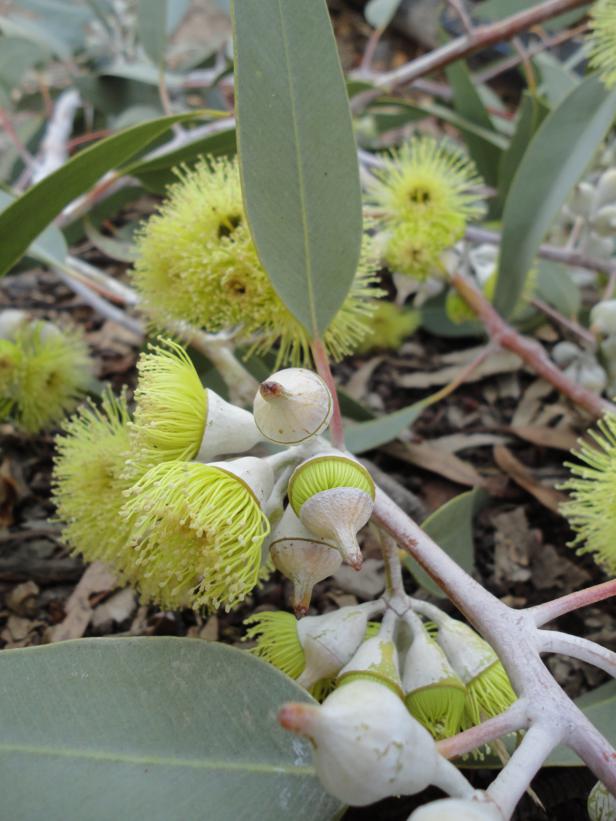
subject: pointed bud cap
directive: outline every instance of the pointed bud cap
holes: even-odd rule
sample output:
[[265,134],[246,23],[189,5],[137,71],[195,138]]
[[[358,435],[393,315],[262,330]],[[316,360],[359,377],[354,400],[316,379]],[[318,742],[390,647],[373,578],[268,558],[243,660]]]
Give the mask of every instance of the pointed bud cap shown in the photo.
[[409,817],[408,821],[505,821],[504,817],[494,802],[490,801],[487,795],[477,790],[472,798],[447,798],[431,802],[415,810]]
[[587,805],[588,816],[591,821],[616,821],[616,798],[608,790],[604,783],[599,780],[590,792]]
[[345,560],[356,569],[361,568],[362,558],[356,534],[369,520],[374,506],[375,486],[370,474],[360,463],[349,457],[331,454],[313,457],[299,465],[291,476],[288,489],[290,504],[305,526],[315,535],[336,546]]
[[451,737],[461,729],[466,697],[465,685],[456,674],[443,651],[435,641],[423,629],[415,634],[411,645],[405,657],[402,680],[403,689],[405,693],[405,702],[410,713],[437,739]]
[[355,680],[334,691],[321,706],[306,704],[287,704],[279,711],[278,720],[284,728],[307,737],[312,741],[314,762],[317,773],[326,790],[343,802],[355,806],[365,806],[392,795],[413,794],[422,790],[438,777],[439,759],[433,739],[423,727],[410,716],[400,698],[380,683],[367,680]]
[[339,686],[357,680],[371,680],[386,686],[402,699],[404,695],[400,677],[398,652],[393,640],[389,638],[378,635],[363,642],[353,657],[340,672],[337,682]]
[[308,689],[321,679],[334,677],[349,662],[364,639],[368,622],[368,611],[360,606],[349,606],[321,616],[308,616],[298,621],[298,633],[306,659],[305,669],[299,679],[299,683]]
[[314,585],[335,573],[342,563],[342,557],[336,549],[313,536],[296,516],[293,510],[289,505],[273,534],[270,549],[271,558],[275,567],[292,582],[294,587],[293,604],[296,615],[305,615],[308,610]]
[[262,383],[255,397],[253,408],[255,421],[263,436],[271,441],[281,444],[297,444],[321,433],[327,428],[333,411],[333,402],[331,394],[324,381],[314,372],[301,368],[290,368],[276,372],[268,379]]

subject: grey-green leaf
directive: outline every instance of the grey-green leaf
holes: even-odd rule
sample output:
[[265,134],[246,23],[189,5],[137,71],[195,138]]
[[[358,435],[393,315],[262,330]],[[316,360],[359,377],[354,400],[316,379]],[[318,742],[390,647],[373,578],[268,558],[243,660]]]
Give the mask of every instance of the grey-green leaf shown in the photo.
[[533,138],[518,167],[510,187],[503,214],[503,231],[498,278],[494,300],[496,308],[507,316],[511,314],[523,289],[527,273],[531,267],[538,247],[574,185],[592,160],[594,154],[616,117],[616,88],[609,93],[595,76],[590,76],[572,91],[555,110],[548,115]]
[[339,802],[324,793],[312,769],[309,745],[281,729],[274,720],[278,707],[286,701],[310,701],[305,691],[267,664],[235,648],[184,638],[120,638],[71,641],[43,647],[0,652],[0,789],[3,818],[55,821],[107,821],[112,818],[157,821],[252,821],[257,818],[272,821],[327,821],[341,808]]
[[[616,744],[616,681],[612,680],[576,699],[575,702],[590,720],[612,744]],[[583,763],[574,752],[564,747],[558,747],[545,762],[547,766],[578,766]]]
[[[482,488],[476,488],[456,496],[429,516],[421,525],[423,530],[436,542],[465,570],[471,574],[474,567],[473,521],[475,514],[487,503],[488,495]],[[423,588],[436,596],[443,597],[444,593],[414,559],[407,555],[404,560],[404,564]]]
[[80,152],[56,171],[33,186],[0,214],[0,235],[3,239],[0,249],[0,276],[4,275],[10,268],[23,255],[30,244],[62,210],[71,201],[86,191],[109,170],[122,165],[177,122],[195,117],[198,113],[192,112],[188,114],[169,116],[143,123],[111,136]]
[[345,441],[347,449],[353,453],[362,453],[380,446],[395,439],[400,433],[411,425],[430,402],[429,399],[420,400],[409,406],[383,416],[349,425],[345,429]]
[[345,85],[325,0],[237,0],[233,7],[239,149],[244,197],[248,219],[259,255],[277,293],[297,319],[313,337],[322,334],[342,304],[348,292],[356,270],[361,244],[361,199],[356,151]]
[[380,29],[384,29],[392,20],[401,4],[402,0],[369,0],[365,7],[364,14],[368,23],[375,28]]
[[165,51],[167,36],[167,12],[168,0],[138,0],[137,11],[137,25],[140,41],[147,55],[156,66],[163,67],[165,60]]

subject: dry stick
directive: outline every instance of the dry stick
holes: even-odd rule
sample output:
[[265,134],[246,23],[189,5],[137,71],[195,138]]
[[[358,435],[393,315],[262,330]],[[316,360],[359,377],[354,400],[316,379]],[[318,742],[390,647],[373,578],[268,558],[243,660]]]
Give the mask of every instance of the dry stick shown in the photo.
[[563,394],[594,417],[599,418],[609,411],[616,412],[616,407],[596,394],[575,383],[553,364],[540,344],[520,334],[503,319],[473,282],[461,273],[454,273],[451,278],[452,284],[482,322],[491,339],[506,348],[517,354],[535,373],[547,381]]
[[561,325],[573,334],[577,335],[587,344],[592,348],[596,348],[597,339],[593,334],[577,322],[566,317],[551,306],[537,298],[531,298],[528,302],[555,322]]
[[[525,726],[535,727],[545,742],[540,745],[544,751],[552,744],[564,743],[575,750],[597,777],[604,782],[609,790],[616,794],[616,751],[568,697],[550,674],[540,657],[540,640],[531,611],[511,609],[491,594],[461,568],[381,491],[377,489],[374,517],[376,523],[389,532],[396,541],[413,556],[460,610],[494,648],[505,667],[515,689],[525,706]],[[514,792],[526,789],[534,772],[535,762],[533,758],[526,771],[529,777],[524,779],[524,768],[514,767],[509,776],[515,785]],[[517,757],[518,763],[525,758],[525,753]]]
[[547,1],[497,22],[475,27],[471,32],[455,39],[443,46],[390,72],[381,75],[374,83],[380,89],[392,89],[398,86],[409,83],[418,78],[440,69],[457,60],[468,56],[474,52],[502,41],[509,40],[519,33],[564,12],[589,4],[590,0],[545,0]]

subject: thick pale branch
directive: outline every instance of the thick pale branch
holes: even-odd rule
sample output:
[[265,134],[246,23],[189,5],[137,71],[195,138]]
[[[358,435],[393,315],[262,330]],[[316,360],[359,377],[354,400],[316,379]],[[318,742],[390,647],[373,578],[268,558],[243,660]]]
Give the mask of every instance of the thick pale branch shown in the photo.
[[590,640],[558,631],[540,630],[538,634],[538,639],[540,652],[551,652],[566,655],[584,661],[601,669],[613,677],[616,677],[616,653]]
[[437,747],[440,754],[449,759],[461,756],[506,735],[519,730],[526,729],[528,722],[526,715],[526,704],[524,700],[519,700],[505,712],[463,732],[438,742]]
[[601,601],[616,595],[616,578],[609,581],[583,589],[533,607],[527,610],[538,627],[543,625],[567,613]]

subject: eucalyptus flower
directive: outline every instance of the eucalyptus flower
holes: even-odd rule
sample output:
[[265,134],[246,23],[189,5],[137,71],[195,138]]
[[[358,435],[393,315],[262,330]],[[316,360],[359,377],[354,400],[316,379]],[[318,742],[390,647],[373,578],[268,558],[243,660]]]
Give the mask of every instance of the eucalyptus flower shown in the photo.
[[51,323],[40,321],[29,321],[27,317],[16,317],[22,312],[10,311],[11,323],[4,322],[0,332],[0,413],[5,418],[13,420],[19,428],[28,433],[35,433],[60,422],[68,412],[72,411],[94,383],[94,365],[87,346],[80,333],[75,329],[62,330]]
[[251,449],[262,438],[250,413],[225,401],[212,390],[204,388],[190,357],[180,345],[169,339],[162,339],[158,345],[150,345],[149,351],[141,355],[137,364],[139,378],[135,394],[134,422],[130,424],[132,453],[129,463],[129,470],[141,473],[147,468],[164,461],[197,459],[207,461],[221,454],[237,453]]
[[595,69],[608,88],[616,84],[616,0],[598,0],[592,5],[590,20],[591,33],[589,40],[589,61],[591,68]]
[[[265,352],[278,343],[277,364],[287,362],[296,365],[311,361],[309,334],[285,306],[274,289],[258,257],[246,220],[237,159],[210,159],[199,162],[194,170],[180,169],[178,182],[169,188],[169,195],[158,211],[141,229],[138,239],[138,257],[132,277],[146,308],[155,322],[163,324],[170,320],[187,321],[210,332],[234,328],[238,342],[248,342],[252,351]],[[336,360],[352,352],[368,331],[370,318],[380,291],[374,287],[376,268],[371,238],[366,234],[356,276],[346,299],[324,334],[324,344]]]
[[614,492],[616,485],[616,414],[608,412],[598,424],[598,430],[588,432],[594,444],[582,441],[574,454],[581,463],[567,463],[571,476],[561,487],[570,493],[569,501],[561,505],[561,511],[577,534],[571,545],[580,554],[591,553],[599,564],[610,574],[616,573],[616,545],[614,538],[616,523],[616,496]]
[[440,143],[431,137],[419,135],[407,142],[385,162],[384,166],[375,172],[376,178],[369,191],[369,203],[379,211],[380,242],[383,248],[383,257],[392,270],[423,280],[437,267],[441,254],[462,237],[468,220],[480,217],[485,211],[476,189],[482,184],[474,165],[456,146],[444,142]]
[[142,598],[172,609],[184,607],[216,609],[223,606],[227,611],[241,602],[260,579],[262,545],[271,528],[261,506],[271,492],[273,481],[270,465],[265,461],[249,456],[229,462],[207,464],[177,461],[163,462],[151,468],[130,489],[122,513],[131,522],[130,537],[135,554],[136,573]]

